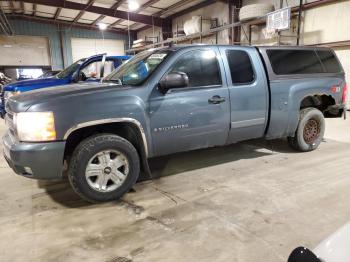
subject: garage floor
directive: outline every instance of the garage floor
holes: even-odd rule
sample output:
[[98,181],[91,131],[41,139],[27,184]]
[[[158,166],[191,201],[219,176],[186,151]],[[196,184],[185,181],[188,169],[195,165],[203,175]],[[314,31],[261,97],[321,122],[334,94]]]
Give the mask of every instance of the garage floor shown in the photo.
[[[350,220],[350,174],[350,120],[328,119],[327,124],[327,138],[318,151],[307,153],[296,153],[290,150],[284,141],[265,142],[260,140],[241,143],[236,145],[181,154],[152,161],[154,172],[161,179],[139,183],[133,192],[128,194],[119,202],[91,206],[78,198],[70,188],[67,181],[59,182],[40,182],[16,176],[9,168],[1,156],[0,163],[0,261],[120,261],[206,261],[286,261],[291,250],[301,244],[312,248],[325,237]],[[1,134],[6,129],[0,121]]]

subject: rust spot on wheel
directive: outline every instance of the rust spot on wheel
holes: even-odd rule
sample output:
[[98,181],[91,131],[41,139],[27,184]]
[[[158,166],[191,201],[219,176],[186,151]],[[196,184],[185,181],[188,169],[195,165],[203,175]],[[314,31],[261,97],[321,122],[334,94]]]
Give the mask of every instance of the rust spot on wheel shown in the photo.
[[319,138],[321,130],[320,123],[319,121],[313,118],[310,118],[304,127],[304,130],[303,134],[304,140],[306,143],[311,145]]

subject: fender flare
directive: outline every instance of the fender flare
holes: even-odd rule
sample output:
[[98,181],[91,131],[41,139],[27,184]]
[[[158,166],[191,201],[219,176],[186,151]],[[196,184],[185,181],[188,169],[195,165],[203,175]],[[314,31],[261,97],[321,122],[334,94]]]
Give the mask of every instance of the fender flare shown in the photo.
[[70,135],[75,131],[85,127],[94,126],[102,124],[121,123],[131,123],[135,125],[139,130],[143,141],[145,153],[147,158],[149,154],[147,140],[145,132],[143,127],[139,121],[135,119],[131,118],[109,118],[107,119],[102,119],[79,123],[69,128],[66,132],[63,138],[65,140],[67,140]]

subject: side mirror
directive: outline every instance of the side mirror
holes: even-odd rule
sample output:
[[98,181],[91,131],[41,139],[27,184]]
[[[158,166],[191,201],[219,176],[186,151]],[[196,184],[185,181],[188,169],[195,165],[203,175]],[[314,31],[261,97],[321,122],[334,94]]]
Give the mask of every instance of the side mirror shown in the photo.
[[321,262],[321,260],[310,250],[304,247],[298,247],[293,251],[288,259],[288,262]]
[[183,72],[172,72],[165,76],[159,83],[159,90],[164,94],[170,89],[177,88],[181,88],[188,87],[189,85],[189,79],[187,74]]

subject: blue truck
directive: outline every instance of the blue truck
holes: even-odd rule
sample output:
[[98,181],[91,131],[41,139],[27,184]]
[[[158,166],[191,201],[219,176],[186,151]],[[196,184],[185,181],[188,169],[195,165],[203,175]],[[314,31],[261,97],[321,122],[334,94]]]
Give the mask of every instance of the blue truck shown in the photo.
[[286,138],[293,149],[303,152],[315,150],[321,143],[325,132],[325,117],[340,117],[344,115],[347,89],[344,71],[332,49],[308,47],[270,47],[203,45],[188,45],[149,50],[135,56],[97,84],[91,85],[85,83],[47,89],[42,92],[34,91],[11,97],[6,104],[6,123],[9,129],[3,138],[4,157],[15,172],[26,177],[38,179],[59,179],[66,170],[70,183],[77,194],[90,202],[101,202],[117,199],[132,188],[141,171],[151,175],[147,159],[159,156],[203,148],[226,145],[249,139],[262,138],[271,139]]
[[104,54],[96,55],[86,58],[80,59],[65,69],[54,76],[50,77],[26,80],[15,82],[4,86],[0,95],[1,96],[0,113],[2,119],[6,113],[5,108],[5,104],[8,98],[14,95],[29,91],[56,86],[66,85],[82,81],[98,82],[103,76],[107,75],[115,69],[131,58],[131,56],[108,56]]

